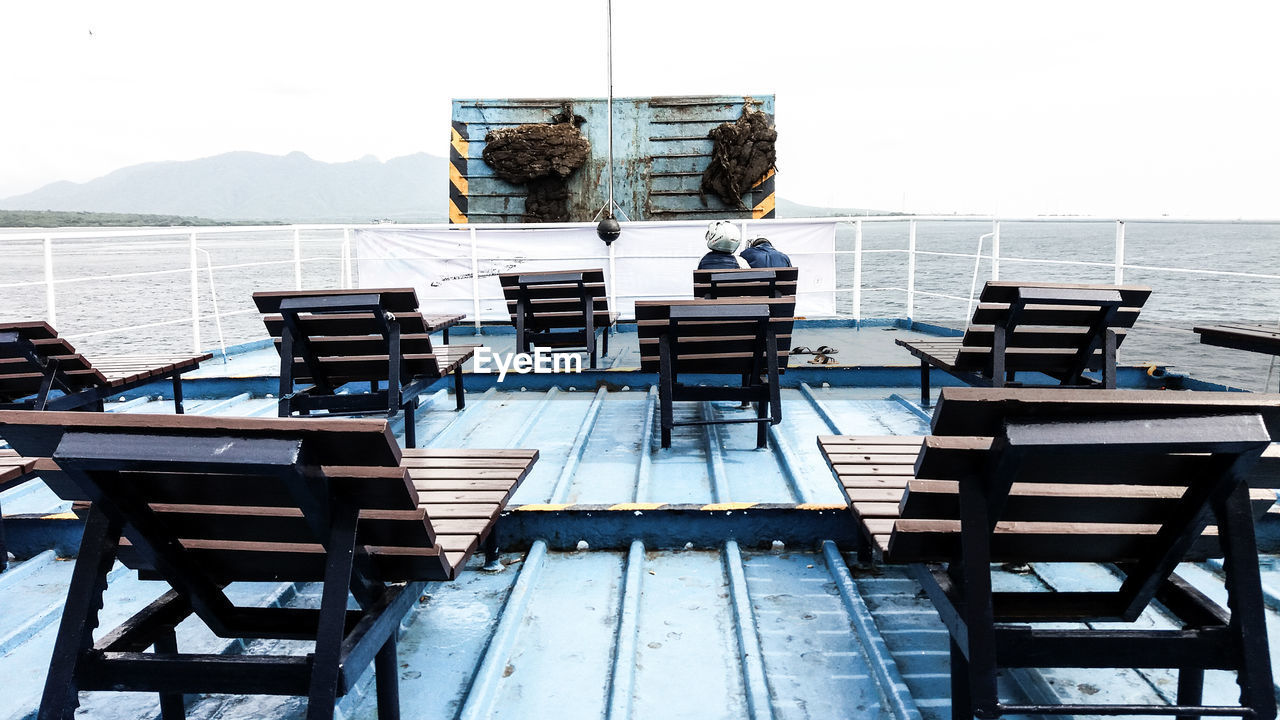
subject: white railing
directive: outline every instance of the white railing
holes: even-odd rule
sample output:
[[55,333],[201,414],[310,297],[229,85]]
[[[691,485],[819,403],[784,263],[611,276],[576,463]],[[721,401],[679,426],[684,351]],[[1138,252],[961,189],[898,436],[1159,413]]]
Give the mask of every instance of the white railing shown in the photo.
[[[114,294],[103,303],[129,306],[119,295],[162,284],[169,289],[129,314],[129,322],[64,322],[67,338],[128,337],[145,330],[188,325],[190,350],[199,351],[207,346],[201,324],[215,333],[224,352],[228,342],[222,321],[237,318],[232,343],[265,335],[249,302],[247,289],[254,287],[356,286],[361,257],[353,242],[354,229],[381,227],[331,224],[251,227],[156,228],[121,230],[70,230],[0,233],[0,320],[28,319],[41,313],[54,326],[59,322],[60,296],[76,294],[70,301],[77,316],[92,315],[81,286],[106,283]],[[963,325],[971,310],[979,277],[997,279],[1011,268],[1087,272],[1097,283],[1100,271],[1119,284],[1130,274],[1153,275],[1179,279],[1178,283],[1222,279],[1265,282],[1273,289],[1254,304],[1252,311],[1270,321],[1280,316],[1280,264],[1253,264],[1257,271],[1134,261],[1126,244],[1126,228],[1131,225],[1173,224],[1232,227],[1253,226],[1280,239],[1280,219],[1259,221],[1086,218],[1030,218],[870,216],[776,221],[790,223],[835,223],[839,239],[828,260],[837,266],[837,314],[860,321],[872,317],[901,317]],[[1086,225],[1115,228],[1106,254],[1090,257],[1072,246],[1055,248],[1053,256],[1031,257],[1008,254],[1009,229],[1049,223],[1075,227]],[[549,226],[475,225],[451,230],[469,236],[469,252],[454,259],[471,268],[472,317],[478,325],[480,302],[499,298],[482,297],[478,276],[481,261],[510,259],[484,256],[477,248],[488,246],[478,240],[484,233],[525,229],[547,232]],[[614,264],[614,248],[600,243],[599,252],[563,260]],[[673,272],[688,273],[691,255],[650,257],[670,263]],[[885,235],[893,226],[894,247],[868,247],[868,231]],[[767,235],[772,221],[743,221],[745,234]],[[964,263],[965,272],[952,269],[939,276],[938,262]],[[920,317],[921,302],[949,309],[944,318],[937,310]],[[936,246],[937,236],[950,234],[950,246]],[[394,228],[444,229],[449,226],[398,226]],[[1223,296],[1218,306],[1229,309],[1232,299]],[[1221,283],[1205,283],[1207,288],[1223,289]],[[903,255],[901,263],[883,261]],[[866,312],[871,299],[878,309]],[[149,309],[153,317],[138,317]]]
[[[220,311],[218,276],[224,281],[245,270],[275,268],[293,270],[292,287],[302,287],[303,267],[310,264],[339,263],[335,280],[344,288],[352,274],[346,250],[346,234],[330,238],[341,226],[319,225],[289,226],[166,228],[115,230],[59,230],[0,233],[0,318],[7,320],[30,319],[38,313],[5,295],[42,290],[44,320],[59,327],[59,294],[88,284],[115,284],[118,296],[107,298],[95,294],[89,301],[119,307],[129,304],[122,298],[134,289],[187,277],[188,314],[173,317],[170,312],[182,306],[178,292],[169,293],[160,304],[138,303],[125,312],[132,318],[147,312],[168,317],[144,322],[75,323],[62,334],[72,340],[110,336],[127,336],[140,331],[188,324],[191,350],[197,352],[204,350],[201,322],[212,322],[224,357],[227,343],[222,324],[223,319],[256,314],[252,308]],[[216,263],[210,248],[216,249],[233,236],[241,240],[285,233],[291,236],[292,258]],[[173,265],[162,269],[103,272],[92,271],[114,256],[143,267],[149,264]],[[42,260],[39,273],[21,273],[21,245],[37,244]],[[303,245],[318,242],[337,243],[342,255],[304,254]],[[66,276],[57,269],[71,265],[79,270]],[[179,253],[186,255],[186,264],[174,265]],[[112,248],[114,242],[128,242],[125,250]],[[308,232],[321,236],[308,238],[302,235]],[[201,308],[207,300],[210,312]],[[23,276],[41,279],[14,279]]]

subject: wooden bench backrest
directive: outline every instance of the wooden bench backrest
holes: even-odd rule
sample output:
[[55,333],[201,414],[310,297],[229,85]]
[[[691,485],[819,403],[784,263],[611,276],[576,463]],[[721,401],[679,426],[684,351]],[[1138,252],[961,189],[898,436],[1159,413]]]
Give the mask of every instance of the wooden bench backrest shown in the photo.
[[[956,359],[956,367],[961,370],[982,371],[989,368],[994,335],[993,326],[1014,322],[1013,332],[1007,334],[1006,370],[1045,372],[1052,375],[1069,371],[1075,360],[1075,352],[1090,338],[1104,306],[1087,302],[1090,297],[1110,297],[1118,300],[1118,308],[1104,327],[1116,329],[1118,346],[1135,322],[1152,289],[1144,286],[1091,285],[989,281],[984,287],[977,307],[962,340],[962,348]],[[1102,351],[1097,344],[1087,367],[1094,371],[1101,367]],[[1020,304],[1020,295],[1031,299]],[[1011,308],[1018,309],[1011,318]]]
[[797,294],[798,276],[798,269],[793,267],[785,268],[767,268],[704,270],[695,270],[693,276],[695,298],[754,297],[793,297]]
[[[1266,427],[1280,417],[1280,397],[1219,393],[1166,393],[1151,391],[1089,391],[946,388],[935,414],[933,436],[925,438],[901,503],[885,559],[895,562],[940,562],[954,558],[959,536],[959,483],[990,479],[994,468],[1009,468],[1012,488],[1002,504],[992,544],[993,559],[1000,562],[1065,561],[1121,562],[1141,558],[1163,526],[1180,521],[1184,494],[1198,483],[1215,481],[1239,453],[1260,454],[1270,441]],[[1216,553],[1216,529],[1210,527],[1190,551],[1196,558]]]
[[[308,336],[306,346],[334,386],[350,382],[387,378],[389,345],[381,330],[382,324],[369,312],[337,312],[333,313],[299,313],[298,328]],[[391,313],[401,327],[402,378],[442,375],[423,316],[418,310],[416,292],[411,288],[254,292],[253,299],[260,312],[264,312],[264,322],[279,352],[285,323],[280,312],[283,301],[298,299],[378,295],[383,311]],[[304,353],[304,345],[295,343],[294,381],[304,383],[313,381]]]
[[[89,413],[0,411],[0,433],[23,455],[51,457],[74,479],[77,465],[89,471],[96,486],[81,489],[116,506],[136,530],[147,528],[147,540],[153,544],[178,540],[198,570],[219,582],[277,579],[314,580],[323,578],[324,552],[305,514],[328,506],[323,487],[361,510],[359,534],[382,580],[447,579],[450,571],[406,469],[400,466],[400,452],[385,420],[271,419]],[[297,467],[314,496],[300,500],[287,479],[260,468],[192,464],[168,466],[136,465],[162,455],[167,444],[189,449],[213,448],[211,456],[234,462],[262,450],[246,446],[270,444],[275,455],[300,447]],[[131,547],[122,547],[121,560],[138,570],[152,570]],[[81,449],[94,446],[93,460],[78,459]],[[117,461],[120,473],[107,471]]]
[[[0,401],[13,401],[39,392],[43,375],[41,368],[27,357],[28,352],[34,353],[42,364],[53,358],[58,359],[60,378],[71,392],[106,384],[108,379],[76,350],[70,342],[58,336],[56,331],[46,322],[22,322],[0,323]],[[6,338],[13,338],[16,342],[5,342]]]
[[[757,350],[756,320],[741,321],[717,321],[680,323],[679,356],[676,360],[676,373],[715,373],[742,374],[752,371],[753,357]],[[769,307],[770,323],[777,336],[780,370],[785,370],[791,344],[795,298],[725,298],[716,300],[637,301],[636,308],[642,372],[659,372],[659,337],[670,328],[671,307],[679,306],[690,307],[726,305],[760,305]]]
[[[607,327],[611,319],[603,269],[544,271],[499,274],[499,278],[512,324],[517,323],[517,306],[521,296],[521,278],[535,280],[532,284],[527,284],[527,298],[531,304],[531,316],[526,319],[526,328],[535,331],[578,328],[585,328],[583,304],[578,285],[579,281],[590,298],[595,316],[594,325],[597,329]],[[562,279],[558,282],[554,281],[557,277]]]

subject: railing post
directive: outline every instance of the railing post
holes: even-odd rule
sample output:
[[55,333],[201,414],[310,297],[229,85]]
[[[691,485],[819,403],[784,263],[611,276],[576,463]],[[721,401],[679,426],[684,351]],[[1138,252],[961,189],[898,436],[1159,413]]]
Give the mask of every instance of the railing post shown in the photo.
[[46,313],[48,323],[56,329],[57,323],[55,300],[55,292],[53,272],[53,236],[45,236],[44,241],[44,275],[45,279],[47,308]]
[[1123,284],[1125,252],[1125,222],[1117,219],[1116,224],[1115,249],[1114,274],[1114,284],[1119,285]]
[[[614,243],[607,244],[609,276],[607,286],[609,295],[608,300],[608,310],[611,312],[618,312],[616,290],[618,284],[616,270],[616,258],[615,256],[616,248]],[[605,332],[609,333],[609,328],[605,327]]]
[[481,329],[480,306],[478,274],[477,237],[477,229],[473,224],[469,229],[471,252],[472,282],[473,302],[473,321],[476,335],[479,335]]
[[997,219],[994,223],[991,252],[991,281],[999,281],[1000,241],[1001,223]]
[[296,226],[293,231],[293,253],[295,277],[295,290],[301,290],[303,286],[302,283],[302,264],[301,251],[300,230]]
[[189,236],[190,289],[192,328],[192,352],[197,354],[201,352],[200,319],[198,280],[198,255],[197,234],[193,231]]
[[863,252],[863,224],[861,220],[856,220],[855,224],[853,286],[853,313],[856,324],[861,322],[861,316]]
[[908,322],[912,322],[914,317],[915,283],[916,259],[916,220],[909,220],[908,271],[906,294],[906,314]]
[[974,299],[976,292],[976,282],[981,263],[983,245],[986,238],[991,237],[993,233],[988,233],[980,235],[977,249],[975,255],[975,260],[973,273],[971,279],[971,285],[965,313],[962,320],[967,323],[972,316],[972,308]]
[[342,257],[343,262],[340,267],[340,287],[347,289],[352,288],[352,274],[351,270],[352,262],[350,240],[350,227],[343,226]]

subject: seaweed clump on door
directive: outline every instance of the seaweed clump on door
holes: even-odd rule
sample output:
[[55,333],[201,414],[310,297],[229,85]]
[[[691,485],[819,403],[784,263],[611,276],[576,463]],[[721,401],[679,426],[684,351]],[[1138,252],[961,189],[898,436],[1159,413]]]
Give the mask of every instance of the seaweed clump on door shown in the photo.
[[716,195],[729,207],[743,209],[742,196],[775,168],[777,131],[766,114],[753,108],[747,103],[740,118],[736,122],[722,124],[712,129],[708,135],[713,141],[711,160],[702,177],[699,196],[705,206],[707,193]]
[[510,183],[527,186],[527,193],[522,222],[564,222],[569,220],[567,179],[585,163],[590,151],[590,143],[578,128],[585,120],[567,110],[552,118],[553,122],[527,124],[489,131],[481,158],[494,170],[496,176]]

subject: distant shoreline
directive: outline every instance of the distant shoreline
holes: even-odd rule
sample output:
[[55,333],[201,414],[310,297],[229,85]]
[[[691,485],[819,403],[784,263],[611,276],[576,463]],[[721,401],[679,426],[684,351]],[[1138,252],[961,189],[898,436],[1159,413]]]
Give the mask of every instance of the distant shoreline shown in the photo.
[[11,228],[108,227],[171,227],[284,225],[282,221],[240,220],[215,220],[199,217],[151,214],[86,212],[48,210],[42,211],[0,210],[0,227]]

